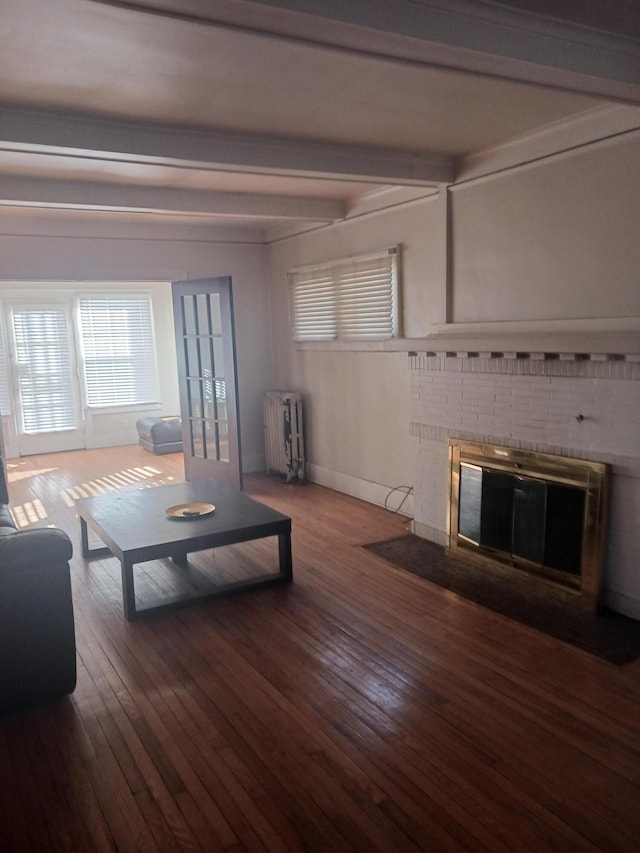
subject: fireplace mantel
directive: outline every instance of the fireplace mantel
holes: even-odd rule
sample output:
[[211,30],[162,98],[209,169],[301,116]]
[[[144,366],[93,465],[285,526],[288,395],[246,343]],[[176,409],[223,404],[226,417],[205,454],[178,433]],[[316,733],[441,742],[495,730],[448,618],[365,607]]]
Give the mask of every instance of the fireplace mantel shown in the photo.
[[502,352],[551,353],[575,355],[589,354],[598,355],[627,356],[634,360],[640,359],[640,317],[625,318],[610,318],[595,320],[569,320],[521,321],[486,323],[452,323],[434,326],[432,333],[424,337],[395,339],[383,342],[383,349],[388,351],[481,353]]

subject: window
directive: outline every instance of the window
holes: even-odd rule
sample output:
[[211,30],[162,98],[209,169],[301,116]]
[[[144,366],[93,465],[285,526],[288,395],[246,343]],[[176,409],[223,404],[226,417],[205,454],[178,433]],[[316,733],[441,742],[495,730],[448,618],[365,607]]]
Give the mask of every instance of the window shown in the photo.
[[149,297],[145,295],[95,296],[79,297],[80,338],[83,358],[86,399],[88,407],[100,407],[157,402],[159,398],[151,306]]
[[379,340],[395,337],[399,334],[398,323],[398,246],[370,255],[295,269],[289,273],[291,292],[293,339],[297,341],[361,340]]

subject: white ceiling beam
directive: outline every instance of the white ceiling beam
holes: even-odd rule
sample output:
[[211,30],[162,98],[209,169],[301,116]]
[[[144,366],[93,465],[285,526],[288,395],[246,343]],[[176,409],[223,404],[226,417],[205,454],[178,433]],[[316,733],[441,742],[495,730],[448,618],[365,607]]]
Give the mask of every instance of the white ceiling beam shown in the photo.
[[640,43],[637,39],[492,3],[475,2],[471,0],[349,0],[161,0],[93,0],[97,2],[220,26],[227,26],[402,60],[500,77],[640,104]]
[[135,186],[107,183],[35,179],[8,176],[0,178],[0,204],[6,206],[52,207],[82,210],[103,210],[149,213],[235,217],[252,217],[282,220],[287,219],[332,222],[343,218],[347,212],[344,203],[338,200],[275,195],[190,190],[175,188]]
[[453,157],[421,155],[368,148],[310,143],[288,140],[143,125],[48,113],[0,109],[0,150],[62,154],[66,156],[200,168],[212,170],[368,182],[425,186],[451,182],[454,177]]

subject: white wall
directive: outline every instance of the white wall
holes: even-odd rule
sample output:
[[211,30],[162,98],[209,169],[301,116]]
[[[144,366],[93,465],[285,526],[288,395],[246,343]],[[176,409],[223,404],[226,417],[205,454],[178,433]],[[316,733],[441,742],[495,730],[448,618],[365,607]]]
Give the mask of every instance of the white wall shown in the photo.
[[408,438],[410,395],[406,352],[384,352],[363,346],[344,349],[331,346],[296,344],[291,340],[287,273],[293,267],[364,253],[398,243],[402,244],[403,309],[402,322],[406,335],[425,335],[431,317],[434,323],[440,316],[443,281],[442,259],[438,248],[443,226],[437,194],[422,200],[274,243],[270,249],[272,296],[274,382],[278,387],[303,393],[306,416],[306,451],[311,479],[382,504],[392,488],[413,483],[412,463]]
[[[169,281],[219,275],[231,275],[233,281],[243,462],[245,472],[264,468],[263,432],[261,402],[263,391],[272,385],[270,364],[269,307],[266,280],[266,253],[259,237],[233,231],[199,227],[177,227],[160,224],[144,227],[132,224],[126,229],[107,220],[99,226],[70,217],[54,221],[36,214],[28,217],[2,212],[0,216],[0,297],[10,282],[22,282],[26,288],[48,282],[98,281],[103,282],[167,282],[153,285],[154,318],[157,322],[161,382],[163,389],[162,412],[169,414],[179,411],[173,323]],[[134,419],[122,437],[121,417],[107,417],[93,423],[93,446],[124,440],[137,441]]]
[[522,166],[459,185],[452,189],[452,273],[451,320],[455,322],[627,317],[640,315],[640,241],[637,234],[640,221],[640,138],[634,133],[625,137],[577,149],[573,153],[544,158]]

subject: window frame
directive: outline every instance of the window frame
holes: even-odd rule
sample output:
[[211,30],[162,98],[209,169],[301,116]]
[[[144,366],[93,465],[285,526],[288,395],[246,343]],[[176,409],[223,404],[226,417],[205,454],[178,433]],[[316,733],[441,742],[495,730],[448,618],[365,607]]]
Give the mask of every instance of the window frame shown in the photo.
[[12,388],[12,381],[9,354],[9,342],[8,335],[9,331],[7,321],[7,313],[4,300],[0,300],[0,412],[0,416],[12,415],[14,410],[14,404]]
[[[155,326],[152,294],[148,291],[139,290],[135,291],[89,291],[77,293],[75,300],[76,328],[77,332],[83,403],[87,410],[98,412],[134,411],[138,408],[146,408],[160,404],[161,397],[158,365]],[[146,330],[146,360],[145,369],[149,376],[146,386],[149,390],[144,399],[114,400],[101,402],[92,400],[91,387],[96,383],[91,381],[87,367],[90,359],[87,354],[88,347],[85,338],[85,322],[83,318],[83,303],[104,302],[124,305],[128,302],[144,303],[147,311],[148,326]],[[114,372],[109,377],[113,385]]]

